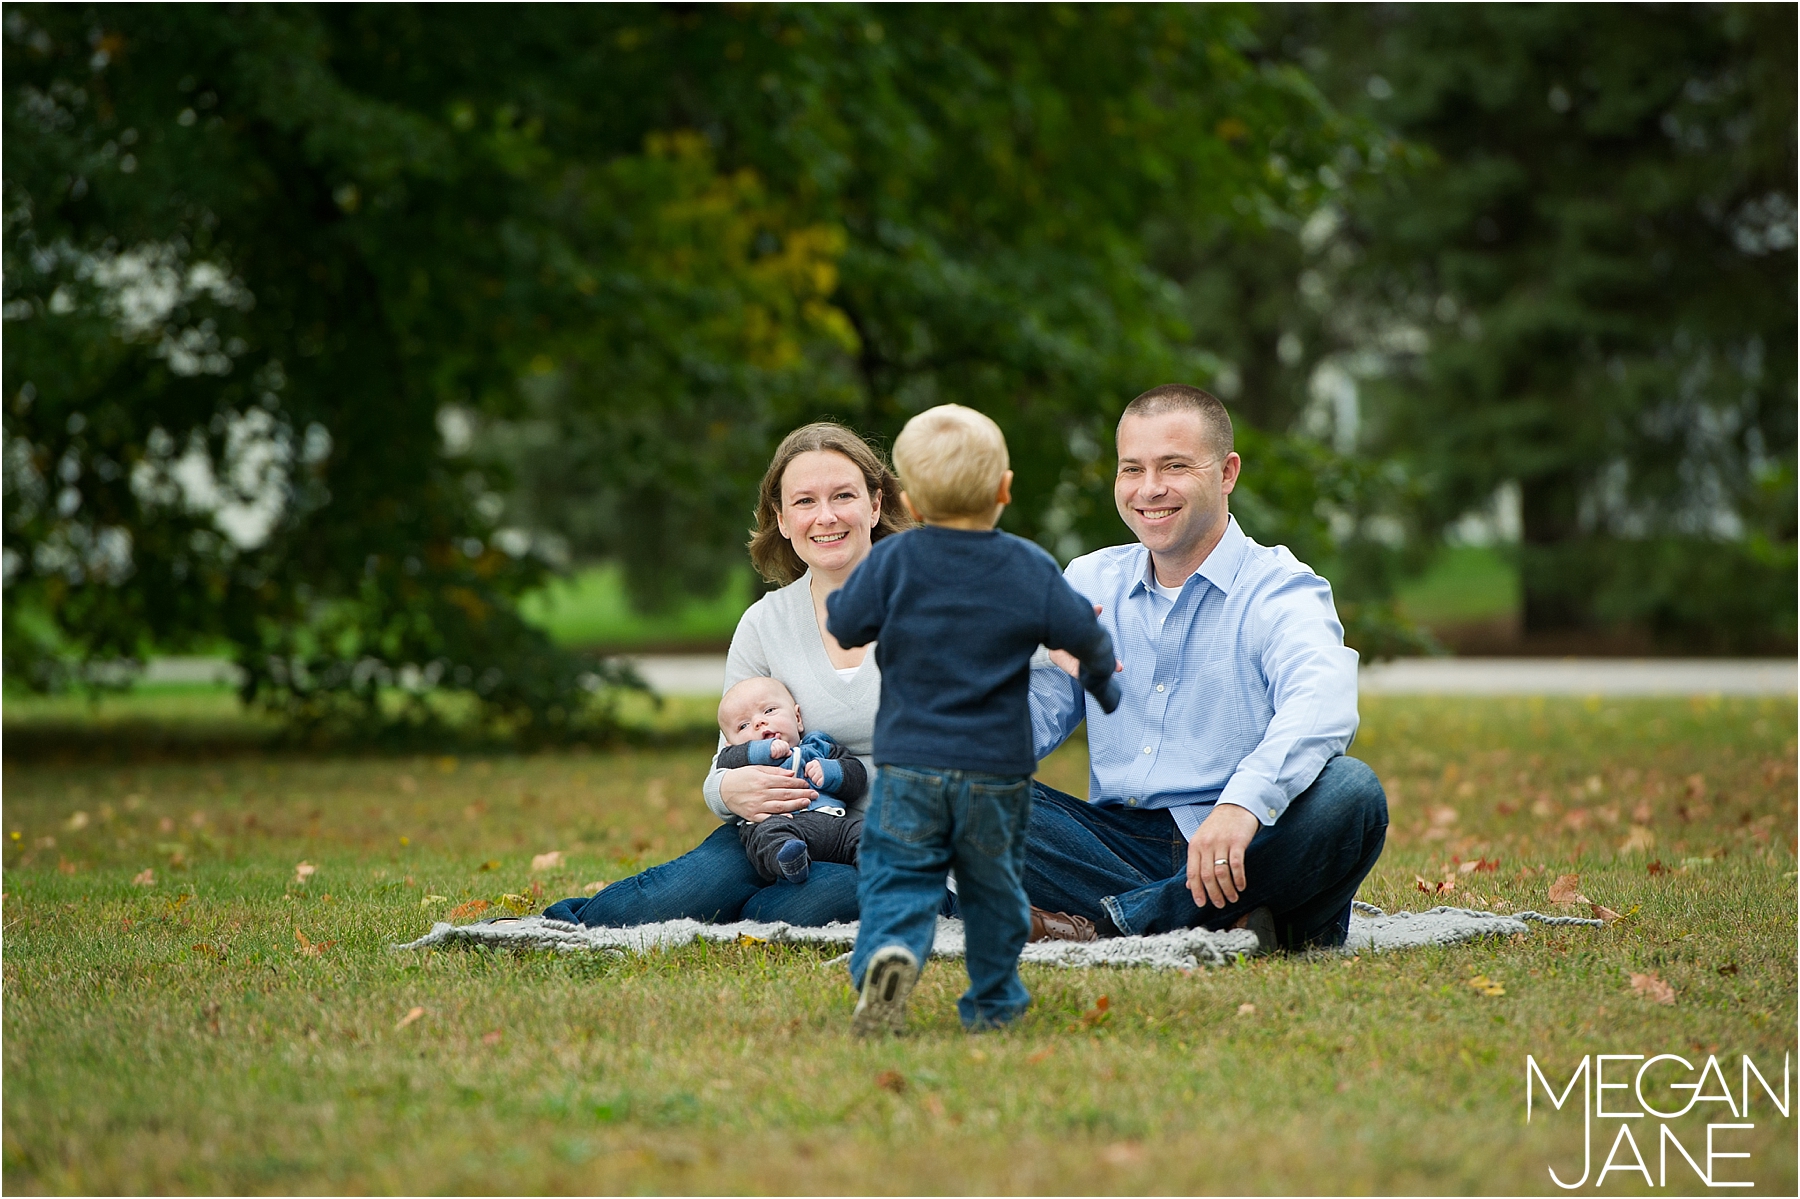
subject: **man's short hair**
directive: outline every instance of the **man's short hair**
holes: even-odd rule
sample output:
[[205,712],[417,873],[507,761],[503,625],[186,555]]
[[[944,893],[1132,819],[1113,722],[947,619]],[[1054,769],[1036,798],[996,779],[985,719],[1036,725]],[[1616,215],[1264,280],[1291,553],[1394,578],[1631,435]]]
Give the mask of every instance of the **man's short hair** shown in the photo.
[[994,509],[1000,484],[1010,464],[1005,439],[997,424],[984,414],[957,404],[945,404],[926,410],[910,419],[893,444],[894,465],[909,499],[922,518],[935,519],[986,515]]
[[1155,387],[1142,393],[1129,402],[1121,414],[1120,425],[1128,417],[1150,417],[1172,412],[1190,412],[1199,418],[1210,446],[1222,460],[1234,450],[1233,426],[1224,404],[1209,392],[1196,387],[1178,384],[1167,384]]

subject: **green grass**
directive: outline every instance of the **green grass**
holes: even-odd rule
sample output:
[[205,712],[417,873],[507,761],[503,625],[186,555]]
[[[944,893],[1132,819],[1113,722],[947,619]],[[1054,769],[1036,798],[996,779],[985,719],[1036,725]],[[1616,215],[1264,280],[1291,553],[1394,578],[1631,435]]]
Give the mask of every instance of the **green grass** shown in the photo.
[[[1356,959],[1284,956],[1196,974],[1027,968],[1034,1009],[1010,1031],[970,1038],[955,1023],[960,966],[933,964],[915,995],[912,1036],[871,1045],[849,1038],[846,980],[818,951],[757,945],[699,946],[639,958],[474,952],[390,953],[456,904],[541,889],[551,899],[681,852],[711,826],[697,795],[704,749],[482,757],[77,757],[65,764],[8,762],[5,768],[3,1184],[10,1193],[218,1191],[979,1192],[1311,1191],[1556,1192],[1543,1170],[1580,1162],[1579,1118],[1522,1123],[1525,1055],[1564,1077],[1583,1053],[1717,1053],[1736,1089],[1738,1053],[1778,1072],[1796,1025],[1793,701],[1472,701],[1370,699],[1356,752],[1378,768],[1392,795],[1392,840],[1362,895],[1383,907],[1545,907],[1556,874],[1579,872],[1584,893],[1629,917],[1605,930],[1542,930],[1525,939]],[[1723,1167],[1767,1192],[1795,1193],[1795,1128],[1762,1104],[1754,1131],[1719,1140],[1755,1155]],[[1050,782],[1080,791],[1086,762],[1075,744],[1045,763]],[[1633,994],[1629,973],[1655,973],[1675,988],[1670,1007]],[[1690,1152],[1704,1142],[1704,1116],[1675,1123]],[[533,875],[531,856],[554,848],[566,865]],[[1655,839],[1646,852],[1620,852],[1637,824]],[[1420,894],[1417,877],[1457,883],[1446,896]],[[1463,875],[1455,863],[1480,858],[1499,867]],[[1469,986],[1476,974],[1501,983],[1503,996]]]
[[733,634],[739,617],[757,596],[748,570],[734,574],[719,595],[710,599],[689,599],[667,613],[646,614],[635,611],[628,600],[621,571],[614,565],[602,565],[584,569],[522,599],[521,610],[526,618],[546,629],[559,644],[620,650],[694,648],[723,650]]
[[1459,546],[1446,549],[1427,572],[1397,589],[1401,607],[1412,620],[1428,628],[1498,621],[1514,617],[1523,603],[1517,564],[1504,547]]

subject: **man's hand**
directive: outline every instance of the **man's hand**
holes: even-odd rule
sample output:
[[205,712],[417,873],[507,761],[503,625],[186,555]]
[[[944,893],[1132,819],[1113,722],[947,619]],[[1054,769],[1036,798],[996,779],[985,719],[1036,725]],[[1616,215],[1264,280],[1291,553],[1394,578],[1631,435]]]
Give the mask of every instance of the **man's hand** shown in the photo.
[[805,772],[806,776],[815,787],[824,787],[824,768],[822,762],[816,758],[806,763]]
[[[1074,678],[1080,678],[1080,662],[1073,654],[1065,650],[1052,650],[1047,651],[1052,663]],[[1123,672],[1123,663],[1115,659],[1115,672]],[[1104,606],[1096,604],[1094,610],[1096,616],[1100,615]]]
[[1211,814],[1201,823],[1190,843],[1187,868],[1188,886],[1198,907],[1216,906],[1222,909],[1238,900],[1247,883],[1244,854],[1261,825],[1257,817],[1247,809],[1235,804],[1218,803]]

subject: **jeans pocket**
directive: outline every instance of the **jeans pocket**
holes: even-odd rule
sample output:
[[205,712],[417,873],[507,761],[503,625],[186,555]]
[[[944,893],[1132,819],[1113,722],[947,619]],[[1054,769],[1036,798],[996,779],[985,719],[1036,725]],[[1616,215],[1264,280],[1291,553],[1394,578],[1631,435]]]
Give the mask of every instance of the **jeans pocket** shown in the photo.
[[899,841],[916,844],[944,840],[950,831],[942,779],[931,775],[892,767],[882,767],[878,770],[872,807],[874,820],[883,833]]
[[1025,778],[1013,783],[972,783],[970,787],[970,804],[967,840],[980,854],[994,858],[1002,857],[1017,838],[1024,836],[1025,813],[1030,801],[1030,778]]

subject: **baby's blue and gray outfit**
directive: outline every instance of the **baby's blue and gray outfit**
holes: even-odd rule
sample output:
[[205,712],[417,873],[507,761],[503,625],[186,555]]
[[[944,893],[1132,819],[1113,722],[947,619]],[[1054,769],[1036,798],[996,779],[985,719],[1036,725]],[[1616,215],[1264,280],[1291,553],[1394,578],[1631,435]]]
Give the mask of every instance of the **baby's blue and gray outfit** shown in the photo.
[[769,817],[759,823],[743,822],[738,828],[747,854],[763,881],[772,882],[781,876],[775,861],[784,844],[797,840],[805,842],[810,860],[858,866],[863,817],[849,813],[847,805],[862,799],[869,782],[864,764],[825,733],[808,733],[783,761],[771,759],[768,740],[757,740],[721,749],[716,761],[719,769],[726,770],[748,765],[777,765],[804,778],[807,763],[819,761],[825,777],[816,797],[804,811]]

